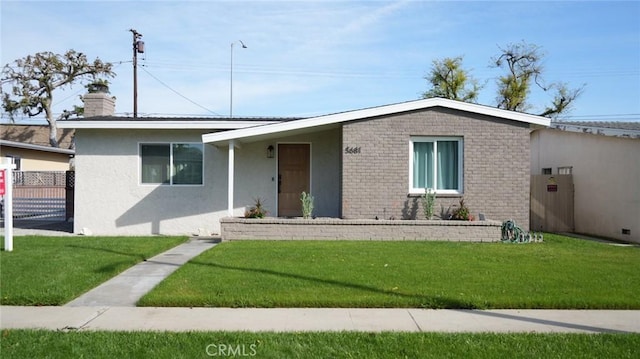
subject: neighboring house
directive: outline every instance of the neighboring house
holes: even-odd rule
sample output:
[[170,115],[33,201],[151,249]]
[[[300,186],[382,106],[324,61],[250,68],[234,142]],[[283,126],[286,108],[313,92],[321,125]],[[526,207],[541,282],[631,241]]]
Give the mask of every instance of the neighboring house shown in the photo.
[[532,136],[531,168],[532,174],[572,174],[574,190],[574,231],[578,233],[640,243],[640,122],[553,122],[550,128],[534,132]]
[[419,199],[425,187],[435,188],[438,194],[437,212],[457,205],[462,198],[475,216],[482,212],[487,218],[498,220],[514,219],[525,229],[529,224],[530,134],[534,128],[549,126],[549,119],[479,105],[441,99],[427,99],[304,119],[255,119],[123,118],[108,116],[60,121],[59,127],[76,129],[76,183],[75,232],[99,234],[162,234],[219,233],[221,217],[240,216],[260,198],[271,216],[295,217],[301,215],[300,195],[303,190],[315,196],[314,216],[353,219],[422,219]]
[[12,158],[17,167],[16,170],[27,171],[66,171],[70,169],[70,162],[75,152],[72,148],[73,133],[73,129],[58,130],[58,134],[59,148],[54,148],[49,145],[49,129],[47,125],[2,124],[0,127],[0,157],[7,157]]

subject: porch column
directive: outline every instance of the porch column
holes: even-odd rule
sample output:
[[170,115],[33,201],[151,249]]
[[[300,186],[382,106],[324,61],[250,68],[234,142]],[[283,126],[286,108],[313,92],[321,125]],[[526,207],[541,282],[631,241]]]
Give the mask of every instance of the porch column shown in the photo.
[[234,139],[229,141],[228,160],[228,216],[233,218],[234,198],[234,157],[235,143]]

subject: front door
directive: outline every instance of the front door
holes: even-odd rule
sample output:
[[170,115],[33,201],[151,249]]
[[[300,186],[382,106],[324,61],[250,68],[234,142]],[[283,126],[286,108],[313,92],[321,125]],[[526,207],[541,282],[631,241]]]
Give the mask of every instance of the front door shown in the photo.
[[278,144],[278,216],[283,217],[297,217],[302,216],[302,207],[300,198],[303,191],[309,194],[310,188],[310,144]]

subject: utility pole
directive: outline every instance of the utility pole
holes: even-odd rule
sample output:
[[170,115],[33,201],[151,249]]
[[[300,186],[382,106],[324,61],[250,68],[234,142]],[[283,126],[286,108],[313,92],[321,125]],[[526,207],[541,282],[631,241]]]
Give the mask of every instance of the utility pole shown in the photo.
[[144,42],[140,40],[143,35],[139,33],[134,29],[128,30],[131,31],[133,36],[133,118],[136,119],[137,117],[137,53],[144,53]]

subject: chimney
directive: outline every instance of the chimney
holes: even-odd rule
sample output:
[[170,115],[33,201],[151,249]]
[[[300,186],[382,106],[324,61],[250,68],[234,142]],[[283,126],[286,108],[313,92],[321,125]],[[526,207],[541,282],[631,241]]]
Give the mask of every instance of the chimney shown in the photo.
[[84,100],[84,118],[103,116],[113,116],[115,111],[115,102],[114,98],[107,93],[102,92],[86,93],[83,98]]

